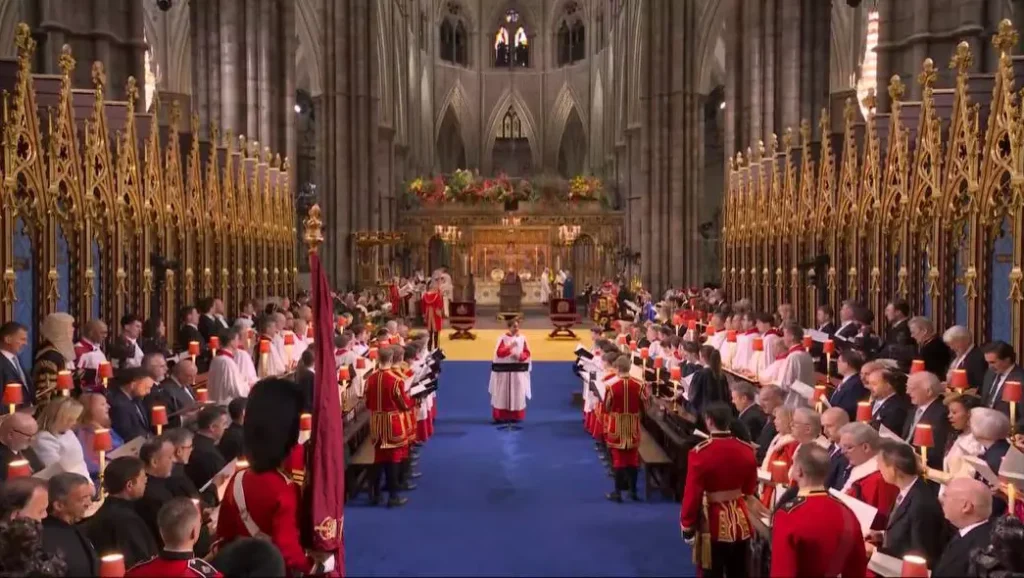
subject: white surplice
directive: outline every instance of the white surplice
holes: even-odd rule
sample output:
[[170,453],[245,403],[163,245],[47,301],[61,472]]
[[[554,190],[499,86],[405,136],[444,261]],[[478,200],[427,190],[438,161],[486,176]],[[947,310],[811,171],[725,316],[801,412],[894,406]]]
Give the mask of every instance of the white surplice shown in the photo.
[[[748,359],[745,369],[754,375],[759,375],[766,368],[771,365],[776,358],[785,351],[785,347],[780,337],[773,333],[769,333],[762,336],[763,352],[753,352]],[[758,336],[754,334],[751,338],[751,342]],[[740,369],[735,364],[734,368]]]
[[268,376],[277,376],[286,373],[288,366],[286,362],[287,358],[285,354],[283,335],[279,333],[271,340],[270,353],[266,356],[267,364],[266,368]]
[[249,387],[251,388],[259,379],[252,357],[248,352],[243,349],[237,349],[235,352],[235,360],[242,378]]
[[726,331],[722,330],[716,330],[715,334],[708,338],[706,344],[711,346],[717,350],[721,351],[726,341],[727,336]]
[[737,336],[736,348],[732,357],[730,367],[735,368],[746,368],[749,364],[753,353],[752,346],[754,334],[739,333]]
[[[532,368],[532,362],[527,358],[528,368],[527,372],[518,372],[500,373],[492,371],[489,383],[489,390],[492,408],[500,410],[519,411],[526,409],[526,403],[531,397],[531,387],[530,372]],[[506,363],[520,363],[520,355],[525,352],[529,355],[529,349],[525,338],[521,333],[513,336],[506,333],[500,337],[496,345],[493,362],[497,364]],[[511,349],[507,356],[498,356],[498,350],[503,345]]]
[[550,298],[551,288],[550,284],[551,280],[549,271],[546,268],[542,273],[540,279],[541,284],[540,287],[541,304],[547,304]]
[[211,361],[208,377],[208,393],[209,401],[222,405],[226,405],[232,400],[239,397],[247,397],[250,389],[249,385],[243,377],[232,352],[225,350],[218,350],[218,354]]
[[[353,349],[346,349],[335,355],[337,367],[355,366],[357,357],[359,357]],[[362,377],[358,371],[353,371],[354,375],[350,375],[350,382],[348,387],[352,389],[358,397],[363,397],[364,391],[364,382]]]
[[786,393],[786,405],[792,407],[807,405],[810,400],[790,388],[794,382],[799,381],[813,387],[815,383],[814,363],[812,357],[798,345],[793,348],[782,358],[776,360],[758,374],[759,382],[763,384],[772,384],[780,386]]

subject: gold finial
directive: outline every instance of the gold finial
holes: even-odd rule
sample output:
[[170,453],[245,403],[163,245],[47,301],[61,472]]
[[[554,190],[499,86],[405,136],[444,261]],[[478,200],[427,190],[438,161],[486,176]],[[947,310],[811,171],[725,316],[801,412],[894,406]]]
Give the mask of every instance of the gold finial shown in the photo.
[[319,246],[323,243],[324,239],[322,229],[321,210],[318,204],[314,204],[309,210],[307,218],[303,220],[304,233],[303,237],[310,253],[314,254],[318,252]]
[[59,66],[64,76],[68,77],[73,70],[76,63],[73,57],[70,45],[67,44],[63,45],[61,55],[59,59]]
[[259,154],[259,145],[258,141],[254,140],[249,143],[249,157],[257,160],[257,163],[260,159]]
[[180,108],[180,104],[178,100],[171,100],[170,119],[170,125],[173,130],[177,132],[178,125],[180,121],[181,112]]
[[22,22],[17,25],[16,36],[15,42],[19,60],[26,61],[30,59],[34,54],[36,46],[36,42],[31,35],[31,30],[27,24]]
[[220,133],[218,125],[215,121],[211,121],[210,124],[209,135],[210,133],[210,142],[215,145],[218,141],[220,137]]
[[270,163],[272,159],[272,155],[269,146],[265,146],[263,150],[263,161],[264,163],[268,164]]
[[235,138],[234,140],[233,130],[230,129],[225,132],[224,139],[225,146],[229,154],[234,152]]
[[845,102],[844,113],[844,122],[847,124],[851,124],[855,117],[855,107],[852,98],[847,98]]
[[760,160],[765,158],[765,153],[766,149],[765,144],[763,140],[759,140],[758,143],[758,152]]
[[138,89],[137,82],[134,76],[129,76],[126,83],[126,97],[128,102],[130,106],[134,107],[135,102],[138,97]]
[[748,163],[753,162],[754,158],[751,147],[748,146],[746,150],[747,150],[746,156]]
[[744,160],[743,156],[741,152],[737,152],[736,157],[736,161],[738,168],[743,168],[744,166]]
[[803,146],[807,146],[810,144],[811,136],[811,126],[809,120],[805,118],[801,120],[800,128],[800,132]]
[[973,55],[968,42],[962,40],[958,45],[952,58],[949,65],[949,69],[956,69],[959,75],[965,75],[973,64]]
[[243,158],[248,158],[248,150],[246,138],[244,135],[239,135],[238,142],[239,150]]
[[792,127],[788,127],[783,135],[782,142],[782,146],[785,151],[789,152],[792,147],[793,136],[793,132]]
[[91,76],[94,86],[98,90],[102,90],[105,88],[106,80],[106,75],[104,66],[101,61],[95,61],[92,66],[91,72]]
[[889,81],[888,92],[891,99],[895,102],[900,102],[905,94],[905,86],[898,74],[894,74]]
[[768,146],[769,154],[773,159],[776,154],[778,149],[779,140],[776,133],[771,133]]
[[992,45],[1003,54],[1007,54],[1011,52],[1013,47],[1017,45],[1019,41],[1019,36],[1010,19],[1003,19],[999,24],[997,33],[993,36]]
[[831,119],[828,107],[822,107],[819,123],[819,127],[821,131],[821,136],[823,143],[827,140],[827,136],[831,131]]
[[288,172],[290,168],[290,163],[289,159],[286,155],[282,160],[281,170],[284,172]]
[[282,165],[282,159],[279,153],[278,153],[274,155],[271,166],[274,168],[280,168]]
[[191,115],[190,124],[191,130],[193,137],[198,137],[200,126],[199,116],[196,112]]
[[934,83],[937,78],[937,70],[932,59],[930,58],[926,58],[923,63],[922,70],[917,79],[919,83],[927,90],[933,88]]
[[875,110],[877,106],[877,96],[874,88],[869,88],[866,96],[864,97],[863,102],[864,106],[871,112]]

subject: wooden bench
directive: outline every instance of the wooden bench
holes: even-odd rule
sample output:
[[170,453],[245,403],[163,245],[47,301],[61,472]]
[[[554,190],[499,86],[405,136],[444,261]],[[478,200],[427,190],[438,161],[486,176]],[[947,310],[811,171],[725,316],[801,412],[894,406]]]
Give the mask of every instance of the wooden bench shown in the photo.
[[367,436],[355,452],[351,454],[346,469],[346,492],[349,498],[357,497],[361,490],[365,489],[370,481],[369,478],[374,463],[375,453],[373,444]]
[[639,452],[644,471],[645,487],[645,500],[649,501],[652,488],[657,488],[667,497],[672,496],[669,468],[672,462],[666,453],[645,428],[641,426],[641,438],[639,448]]

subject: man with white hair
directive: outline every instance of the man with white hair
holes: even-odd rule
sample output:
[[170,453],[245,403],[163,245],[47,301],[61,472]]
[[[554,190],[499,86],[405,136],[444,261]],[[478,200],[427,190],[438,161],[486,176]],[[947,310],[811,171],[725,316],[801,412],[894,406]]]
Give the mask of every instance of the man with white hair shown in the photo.
[[985,374],[988,368],[983,352],[980,348],[975,346],[970,332],[965,326],[955,325],[946,330],[943,336],[943,340],[950,349],[954,357],[951,362],[946,377],[947,382],[952,382],[952,371],[957,370],[966,371],[969,388],[980,388],[983,383]]
[[[979,407],[971,410],[969,424],[971,433],[984,449],[981,459],[987,463],[994,473],[998,474],[1002,460],[1011,445],[1007,439],[1010,433],[1010,423],[1008,417],[1000,411],[989,408]],[[976,479],[984,481],[980,476]],[[1002,506],[1005,510],[1005,501]]]
[[936,375],[928,371],[910,374],[907,381],[907,394],[912,404],[912,408],[907,414],[902,431],[902,437],[906,442],[914,444],[915,431],[921,426],[931,427],[933,439],[931,449],[928,453],[928,467],[941,470],[947,440],[951,428],[948,418],[948,411],[942,400],[942,394],[945,388]]
[[926,370],[940,377],[945,376],[953,356],[949,348],[937,335],[932,321],[925,317],[917,316],[912,318],[907,322],[910,334],[917,344],[917,358],[923,360]]
[[[794,451],[799,451],[801,447],[810,444],[817,445],[824,449],[828,449],[829,443],[822,435],[822,429],[821,416],[815,411],[806,407],[799,407],[794,410],[791,426],[791,434],[798,443]],[[778,501],[777,508],[789,503],[796,498],[798,489],[795,483],[791,485]]]
[[992,494],[982,482],[968,478],[957,478],[949,482],[940,498],[944,516],[958,531],[946,546],[940,558],[932,567],[931,576],[935,578],[969,576],[970,554],[974,549],[982,549],[989,545],[991,528],[990,519],[992,514],[993,502]]
[[888,522],[888,517],[892,510],[899,492],[898,487],[885,481],[879,469],[877,459],[880,437],[876,430],[866,423],[860,422],[853,422],[842,427],[839,432],[840,446],[848,461],[849,465],[838,481],[840,491],[872,506],[878,510],[871,529],[884,530]]
[[848,463],[839,444],[841,428],[851,421],[844,408],[832,407],[821,413],[821,422],[823,433],[830,443],[828,448],[829,464],[829,471],[825,482],[827,488],[840,489],[837,484],[840,477],[846,470]]

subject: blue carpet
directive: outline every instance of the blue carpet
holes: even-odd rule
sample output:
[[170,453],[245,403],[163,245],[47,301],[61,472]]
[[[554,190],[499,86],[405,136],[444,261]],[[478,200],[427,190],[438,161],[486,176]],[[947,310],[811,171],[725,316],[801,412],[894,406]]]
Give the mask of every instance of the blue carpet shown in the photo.
[[671,501],[614,504],[604,498],[612,483],[594,450],[592,440],[583,430],[580,410],[570,405],[571,394],[579,385],[567,362],[535,362],[532,377],[532,394],[523,431],[503,431],[492,426],[488,392],[489,362],[446,362],[442,373],[435,435],[422,450],[416,489],[407,493],[409,504],[397,509],[367,507],[365,493],[346,507],[347,574],[351,576],[693,576],[689,549],[680,539],[678,525],[679,505]]

